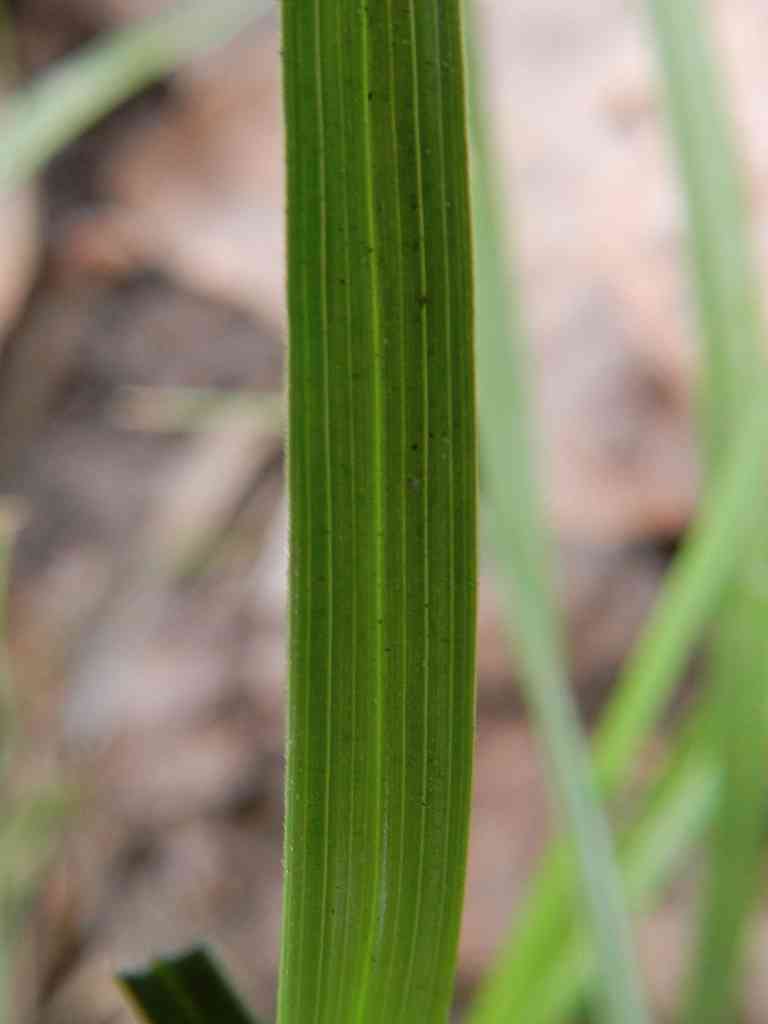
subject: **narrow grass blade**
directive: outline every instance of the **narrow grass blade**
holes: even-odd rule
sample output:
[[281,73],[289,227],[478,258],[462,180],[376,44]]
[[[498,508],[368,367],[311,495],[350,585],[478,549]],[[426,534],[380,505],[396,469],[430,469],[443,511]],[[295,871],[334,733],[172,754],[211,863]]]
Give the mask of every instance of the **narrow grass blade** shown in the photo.
[[[518,301],[509,302],[504,247],[499,228],[499,211],[492,206],[496,190],[483,129],[479,92],[476,87],[473,122],[475,163],[474,200],[476,235],[478,306],[478,370],[484,483],[491,507],[494,535],[508,620],[514,631],[528,697],[550,765],[551,778],[565,816],[576,859],[599,965],[602,1020],[625,1024],[648,1020],[641,990],[630,925],[608,825],[598,798],[587,751],[570,693],[561,634],[555,607],[548,555],[549,539],[542,525],[542,514],[531,459],[532,449],[526,397],[527,383]],[[473,78],[477,84],[479,61],[473,60]]]
[[148,1024],[260,1024],[257,1020],[247,1011],[221,972],[215,961],[205,949],[197,947],[174,956],[157,959],[144,969],[120,973],[119,980],[130,1001]]
[[[707,621],[712,617],[742,554],[748,550],[749,524],[759,519],[763,477],[768,449],[768,402],[750,409],[724,464],[717,486],[705,497],[700,514],[671,569],[646,629],[622,675],[595,737],[595,767],[605,792],[615,792],[628,778],[635,755],[677,681],[693,646]],[[561,844],[552,849],[537,873],[524,906],[471,1015],[472,1024],[500,1024],[526,1018],[526,1008],[538,988],[546,985],[564,933],[571,925],[575,880]]]
[[0,190],[11,190],[37,171],[61,149],[122,103],[153,83],[194,54],[225,42],[251,21],[272,7],[270,0],[219,0],[215,5],[203,0],[183,0],[167,12],[115,32],[86,46],[77,54],[65,60],[31,84],[18,90],[0,110]]
[[284,928],[279,999],[280,1024],[427,1024],[445,1021],[450,1006],[465,866],[474,724],[475,523],[476,487],[470,238],[459,0],[311,3],[283,0],[283,38],[288,178],[290,593],[291,629]]
[[[690,246],[704,356],[702,417],[712,484],[717,487],[719,471],[747,405],[766,402],[766,375],[761,348],[764,332],[757,279],[747,225],[745,194],[727,118],[720,101],[723,94],[700,6],[690,0],[651,0],[650,6],[667,84],[671,122],[685,183],[689,210]],[[743,525],[750,546],[724,596],[714,640],[711,669],[710,728],[704,738],[720,762],[724,775],[713,835],[695,959],[683,1019],[700,1024],[735,1019],[739,1012],[739,988],[749,921],[756,905],[761,869],[764,822],[765,763],[768,752],[768,546],[762,522]],[[767,496],[763,485],[758,500],[762,506]]]
[[715,467],[732,439],[735,424],[742,418],[746,395],[755,392],[755,372],[759,366],[762,331],[759,288],[746,225],[745,191],[735,155],[731,129],[721,101],[724,93],[704,26],[705,10],[697,0],[647,0],[665,78],[670,121],[683,178],[688,209],[689,245],[699,329],[704,348],[701,422],[704,430],[706,456]]
[[[621,843],[621,861],[627,897],[634,912],[646,912],[652,908],[663,891],[663,885],[680,866],[683,854],[702,836],[716,804],[719,776],[716,764],[705,757],[699,745],[687,744],[683,749],[675,752],[645,812]],[[570,1019],[594,987],[597,966],[593,948],[584,930],[570,924],[560,933],[557,951],[517,1012],[489,1019],[506,1020],[523,1020],[528,1024],[545,1024]]]
[[[760,479],[764,470],[768,420],[763,410],[742,402],[739,422],[733,425],[732,447],[726,453],[716,487],[705,502],[703,512],[673,568],[644,636],[624,672],[596,737],[596,765],[599,778],[608,791],[616,789],[626,777],[634,757],[677,680],[692,647],[707,620],[713,615],[742,552],[749,550],[749,516],[753,521],[763,493]],[[534,991],[551,987],[550,969],[572,916],[574,880],[562,847],[549,857],[538,874],[525,907],[491,977],[480,996],[472,1020],[478,1024],[529,1018]],[[747,303],[737,301],[748,275],[742,275],[744,256],[737,252],[731,265],[731,311],[748,325],[755,297],[747,295]],[[726,239],[720,250],[725,262],[731,258],[733,239]],[[713,427],[715,445],[725,427]],[[723,170],[712,174],[716,183]],[[710,110],[705,100],[701,111]],[[711,376],[721,379],[714,369]]]

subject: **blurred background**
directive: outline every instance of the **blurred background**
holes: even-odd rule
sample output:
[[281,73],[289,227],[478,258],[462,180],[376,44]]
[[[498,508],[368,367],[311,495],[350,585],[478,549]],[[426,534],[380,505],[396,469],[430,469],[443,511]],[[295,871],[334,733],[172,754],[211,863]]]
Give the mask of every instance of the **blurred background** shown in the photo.
[[[8,629],[17,743],[4,797],[21,808],[44,792],[54,807],[33,844],[44,868],[24,910],[14,984],[23,1024],[129,1024],[112,976],[115,969],[205,936],[211,940],[256,1010],[268,1015],[274,1007],[280,916],[286,537],[281,382],[285,343],[282,150],[278,18],[272,7],[225,46],[194,58],[105,117],[56,157],[41,176],[0,203],[0,498],[18,524],[9,584]],[[681,252],[684,213],[663,125],[659,82],[641,0],[477,0],[494,135],[518,243],[527,316],[534,345],[534,389],[542,474],[560,552],[560,594],[567,621],[573,679],[586,722],[594,719],[653,600],[663,572],[697,506],[697,457],[693,423],[694,349]],[[458,997],[466,1000],[500,942],[552,827],[547,796],[497,607],[491,563],[484,558],[481,589],[479,711],[475,806]],[[758,245],[767,257],[768,111],[764,97],[768,12],[763,0],[711,2],[748,168]],[[5,97],[86,42],[170,5],[160,0],[13,0],[6,49]],[[660,1021],[674,1004],[690,917],[694,864],[642,930],[642,954]],[[768,1005],[768,971],[750,973],[750,1006]],[[768,962],[768,916],[757,955]]]

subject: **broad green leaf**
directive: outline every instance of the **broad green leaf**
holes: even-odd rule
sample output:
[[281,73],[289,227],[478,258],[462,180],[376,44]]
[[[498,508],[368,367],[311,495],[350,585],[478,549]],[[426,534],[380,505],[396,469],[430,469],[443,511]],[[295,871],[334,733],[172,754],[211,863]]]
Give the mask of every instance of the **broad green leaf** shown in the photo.
[[31,176],[60,150],[121,104],[161,78],[184,60],[205,49],[224,43],[241,29],[273,6],[270,0],[218,0],[214,5],[205,0],[182,0],[164,13],[112,33],[85,46],[76,54],[64,60],[29,85],[19,89],[0,109],[0,190],[10,190]]
[[122,972],[118,978],[126,994],[147,1024],[260,1024],[257,1020],[247,1011],[221,972],[215,961],[205,948],[197,947],[173,956],[159,958],[144,969]]
[[[721,99],[723,92],[699,4],[686,0],[651,0],[650,5],[666,79],[671,121],[686,188],[689,215],[690,247],[703,349],[702,421],[712,487],[717,486],[722,465],[750,403],[765,404],[768,381],[761,351],[764,334],[759,292],[747,225],[745,191]],[[685,1006],[684,1019],[701,1024],[737,1018],[740,1008],[739,990],[749,921],[758,901],[764,829],[765,767],[768,750],[768,544],[762,520],[741,523],[749,544],[724,595],[717,622],[711,661],[710,727],[700,740],[717,759],[723,777],[712,839],[696,952]],[[763,484],[757,500],[762,507],[768,495]],[[754,445],[764,446],[763,437],[755,435]]]
[[[518,299],[510,299],[499,213],[493,198],[498,194],[483,129],[479,91],[476,87],[472,121],[475,153],[473,194],[476,230],[478,371],[484,487],[489,503],[507,618],[521,661],[524,686],[549,763],[550,777],[564,815],[575,859],[592,939],[596,947],[600,979],[600,1014],[602,1021],[628,1024],[647,1020],[628,915],[609,828],[598,797],[587,748],[570,690],[561,629],[556,612],[549,556],[551,543],[546,531],[531,458],[532,446],[527,399],[528,379]],[[479,61],[472,62],[474,83],[479,79]],[[510,1020],[519,1009],[513,1002],[510,1006]]]
[[425,1024],[446,1021],[451,998],[465,866],[474,724],[475,528],[476,487],[471,272],[461,29],[458,0],[387,0],[369,5],[353,0],[283,0],[283,34],[288,183],[290,598],[291,655],[288,730],[285,915],[279,998],[280,1024]]

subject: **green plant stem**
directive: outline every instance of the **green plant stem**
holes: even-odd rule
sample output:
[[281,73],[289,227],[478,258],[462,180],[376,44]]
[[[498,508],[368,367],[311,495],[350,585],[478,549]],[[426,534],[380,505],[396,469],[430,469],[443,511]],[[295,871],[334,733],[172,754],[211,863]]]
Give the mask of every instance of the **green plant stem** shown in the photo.
[[501,570],[501,584],[508,622],[513,626],[516,648],[520,653],[527,696],[549,761],[551,779],[564,813],[577,864],[599,967],[602,1020],[625,1024],[647,1020],[629,921],[608,824],[599,803],[586,746],[571,697],[561,634],[553,595],[546,534],[530,456],[532,450],[526,396],[528,378],[517,297],[510,301],[499,212],[492,203],[498,191],[492,175],[479,88],[479,60],[473,60],[474,207],[476,224],[478,369],[484,483],[492,510],[492,528]]
[[201,51],[224,43],[250,22],[273,7],[270,0],[218,0],[214,5],[205,0],[183,0],[167,12],[116,32],[85,46],[78,54],[64,60],[31,84],[17,91],[3,108],[0,117],[0,190],[12,190],[37,171],[61,149],[122,103],[162,77],[180,63]]

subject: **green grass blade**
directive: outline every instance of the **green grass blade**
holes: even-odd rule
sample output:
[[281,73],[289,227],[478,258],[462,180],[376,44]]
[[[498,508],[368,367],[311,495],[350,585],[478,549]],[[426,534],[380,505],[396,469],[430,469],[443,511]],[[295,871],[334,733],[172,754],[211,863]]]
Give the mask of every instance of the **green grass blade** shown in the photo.
[[758,286],[746,222],[745,193],[734,152],[731,129],[722,104],[723,91],[703,22],[702,5],[695,0],[648,0],[659,54],[664,71],[669,114],[685,188],[690,236],[689,249],[694,278],[699,331],[704,345],[702,401],[702,420],[707,458],[716,466],[743,412],[745,395],[754,390],[754,375],[760,356],[761,316]]
[[[768,662],[768,595],[764,592],[765,554],[751,571],[745,568],[727,592],[725,605],[719,619],[712,660],[711,731],[705,742],[719,755],[723,779],[710,842],[708,872],[703,889],[699,931],[686,997],[683,1020],[707,1024],[738,1019],[741,1001],[740,985],[749,926],[759,906],[765,839],[765,768],[768,751],[768,699],[765,673]],[[757,544],[764,550],[762,537]]]
[[[748,551],[749,519],[758,520],[768,444],[768,402],[751,409],[725,462],[717,488],[706,495],[700,513],[668,575],[649,622],[618,683],[594,742],[597,774],[606,792],[614,792],[628,778],[634,757],[679,677],[691,650],[707,621],[712,617],[743,552]],[[525,1018],[527,1004],[536,988],[547,983],[548,971],[571,919],[575,881],[562,847],[557,845],[545,859],[532,884],[530,893],[492,972],[481,991],[471,1019],[474,1024],[499,1024]]]
[[[707,739],[709,720],[708,708],[704,706],[697,711],[672,750],[666,766],[653,786],[652,796],[639,820],[626,831],[620,844],[622,871],[633,910],[645,912],[654,906],[666,881],[681,864],[681,856],[702,838],[720,799],[723,775],[719,760]],[[524,1019],[527,1024],[551,1024],[576,1012],[585,995],[594,984],[596,969],[594,953],[585,934],[566,918],[559,921],[559,940],[550,959],[536,975],[535,984],[525,992],[525,1001],[518,1004],[519,1013],[509,1010],[506,1016],[500,1010],[501,998],[494,1007],[493,998],[503,993],[502,987],[489,988],[478,1006],[478,1019],[501,1021]],[[764,779],[760,776],[760,786],[765,793]],[[512,1002],[507,998],[504,1004],[509,1008]]]
[[197,947],[174,956],[156,959],[145,969],[122,972],[119,977],[120,983],[133,1006],[139,1011],[148,1024],[260,1024],[257,1020],[248,1012],[221,972],[215,961],[205,949]]
[[[638,749],[668,697],[704,624],[714,613],[741,554],[749,548],[748,520],[764,496],[760,482],[768,423],[762,409],[746,410],[747,420],[731,426],[738,435],[726,456],[716,491],[705,502],[703,514],[670,573],[648,628],[624,672],[596,737],[596,760],[599,778],[609,791],[616,789],[626,777]],[[573,878],[561,848],[549,857],[538,874],[525,907],[480,998],[473,1020],[482,1023],[515,1019],[518,1012],[527,1021],[529,996],[548,977],[547,966],[557,951],[571,915]],[[743,290],[750,279],[739,243],[731,237],[718,241],[720,256],[731,272],[722,318],[729,316],[748,330],[755,313],[754,296]],[[706,169],[716,187],[723,176],[722,162]],[[722,444],[726,426],[714,426],[711,444]],[[684,15],[681,7],[669,3],[673,16]],[[709,115],[710,105],[699,97],[704,117]],[[723,230],[733,217],[727,211],[721,222]],[[713,380],[722,381],[722,374],[712,368]],[[742,391],[741,416],[746,415]],[[716,352],[717,338],[708,347]],[[698,207],[707,208],[703,198]]]
[[270,0],[217,0],[216,5],[204,0],[183,0],[165,13],[112,33],[107,38],[94,41],[26,87],[19,89],[0,111],[0,190],[10,190],[31,176],[64,147],[121,104],[162,77],[180,63],[201,51],[225,42],[251,21],[271,8]]
[[[767,381],[761,348],[764,330],[757,279],[749,237],[745,195],[729,125],[721,103],[722,89],[700,6],[688,0],[651,0],[650,6],[667,85],[671,123],[686,186],[690,231],[690,247],[704,355],[703,424],[713,485],[746,405],[765,402]],[[764,579],[768,558],[768,543],[762,523],[743,524],[750,546],[724,596],[715,635],[711,669],[710,728],[703,738],[722,765],[724,776],[711,846],[709,872],[704,890],[700,929],[683,1019],[699,1024],[734,1019],[739,1013],[739,986],[749,922],[755,909],[761,870],[764,811],[764,767],[768,750],[768,599]],[[763,487],[757,499],[762,506],[767,495]]]
[[[621,845],[621,860],[627,896],[634,911],[645,912],[652,909],[665,883],[680,866],[682,854],[702,836],[716,804],[719,775],[715,763],[703,757],[700,747],[689,743],[683,750],[676,752],[641,820],[632,827]],[[560,935],[559,946],[547,967],[537,978],[518,1014],[488,1019],[525,1020],[526,1024],[551,1024],[575,1014],[594,984],[597,968],[594,951],[583,930],[569,924]]]
[[291,664],[289,697],[285,916],[279,997],[280,1024],[427,1024],[446,1020],[451,997],[465,865],[474,723],[475,520],[476,483],[472,343],[471,260],[459,0],[312,3],[283,0],[283,45],[288,167],[289,431]]
[[598,799],[587,750],[570,693],[561,633],[555,606],[548,555],[549,541],[544,528],[530,455],[532,449],[526,397],[527,381],[518,301],[509,302],[499,212],[492,204],[498,192],[492,177],[477,85],[479,61],[473,60],[475,178],[473,196],[476,223],[478,371],[484,484],[491,508],[495,545],[502,572],[501,581],[509,624],[513,624],[528,697],[549,762],[551,778],[566,819],[599,963],[602,1020],[626,1024],[648,1020],[641,990],[630,925],[608,825]]
[[6,80],[13,79],[16,69],[15,38],[13,20],[5,0],[0,0],[0,73]]

